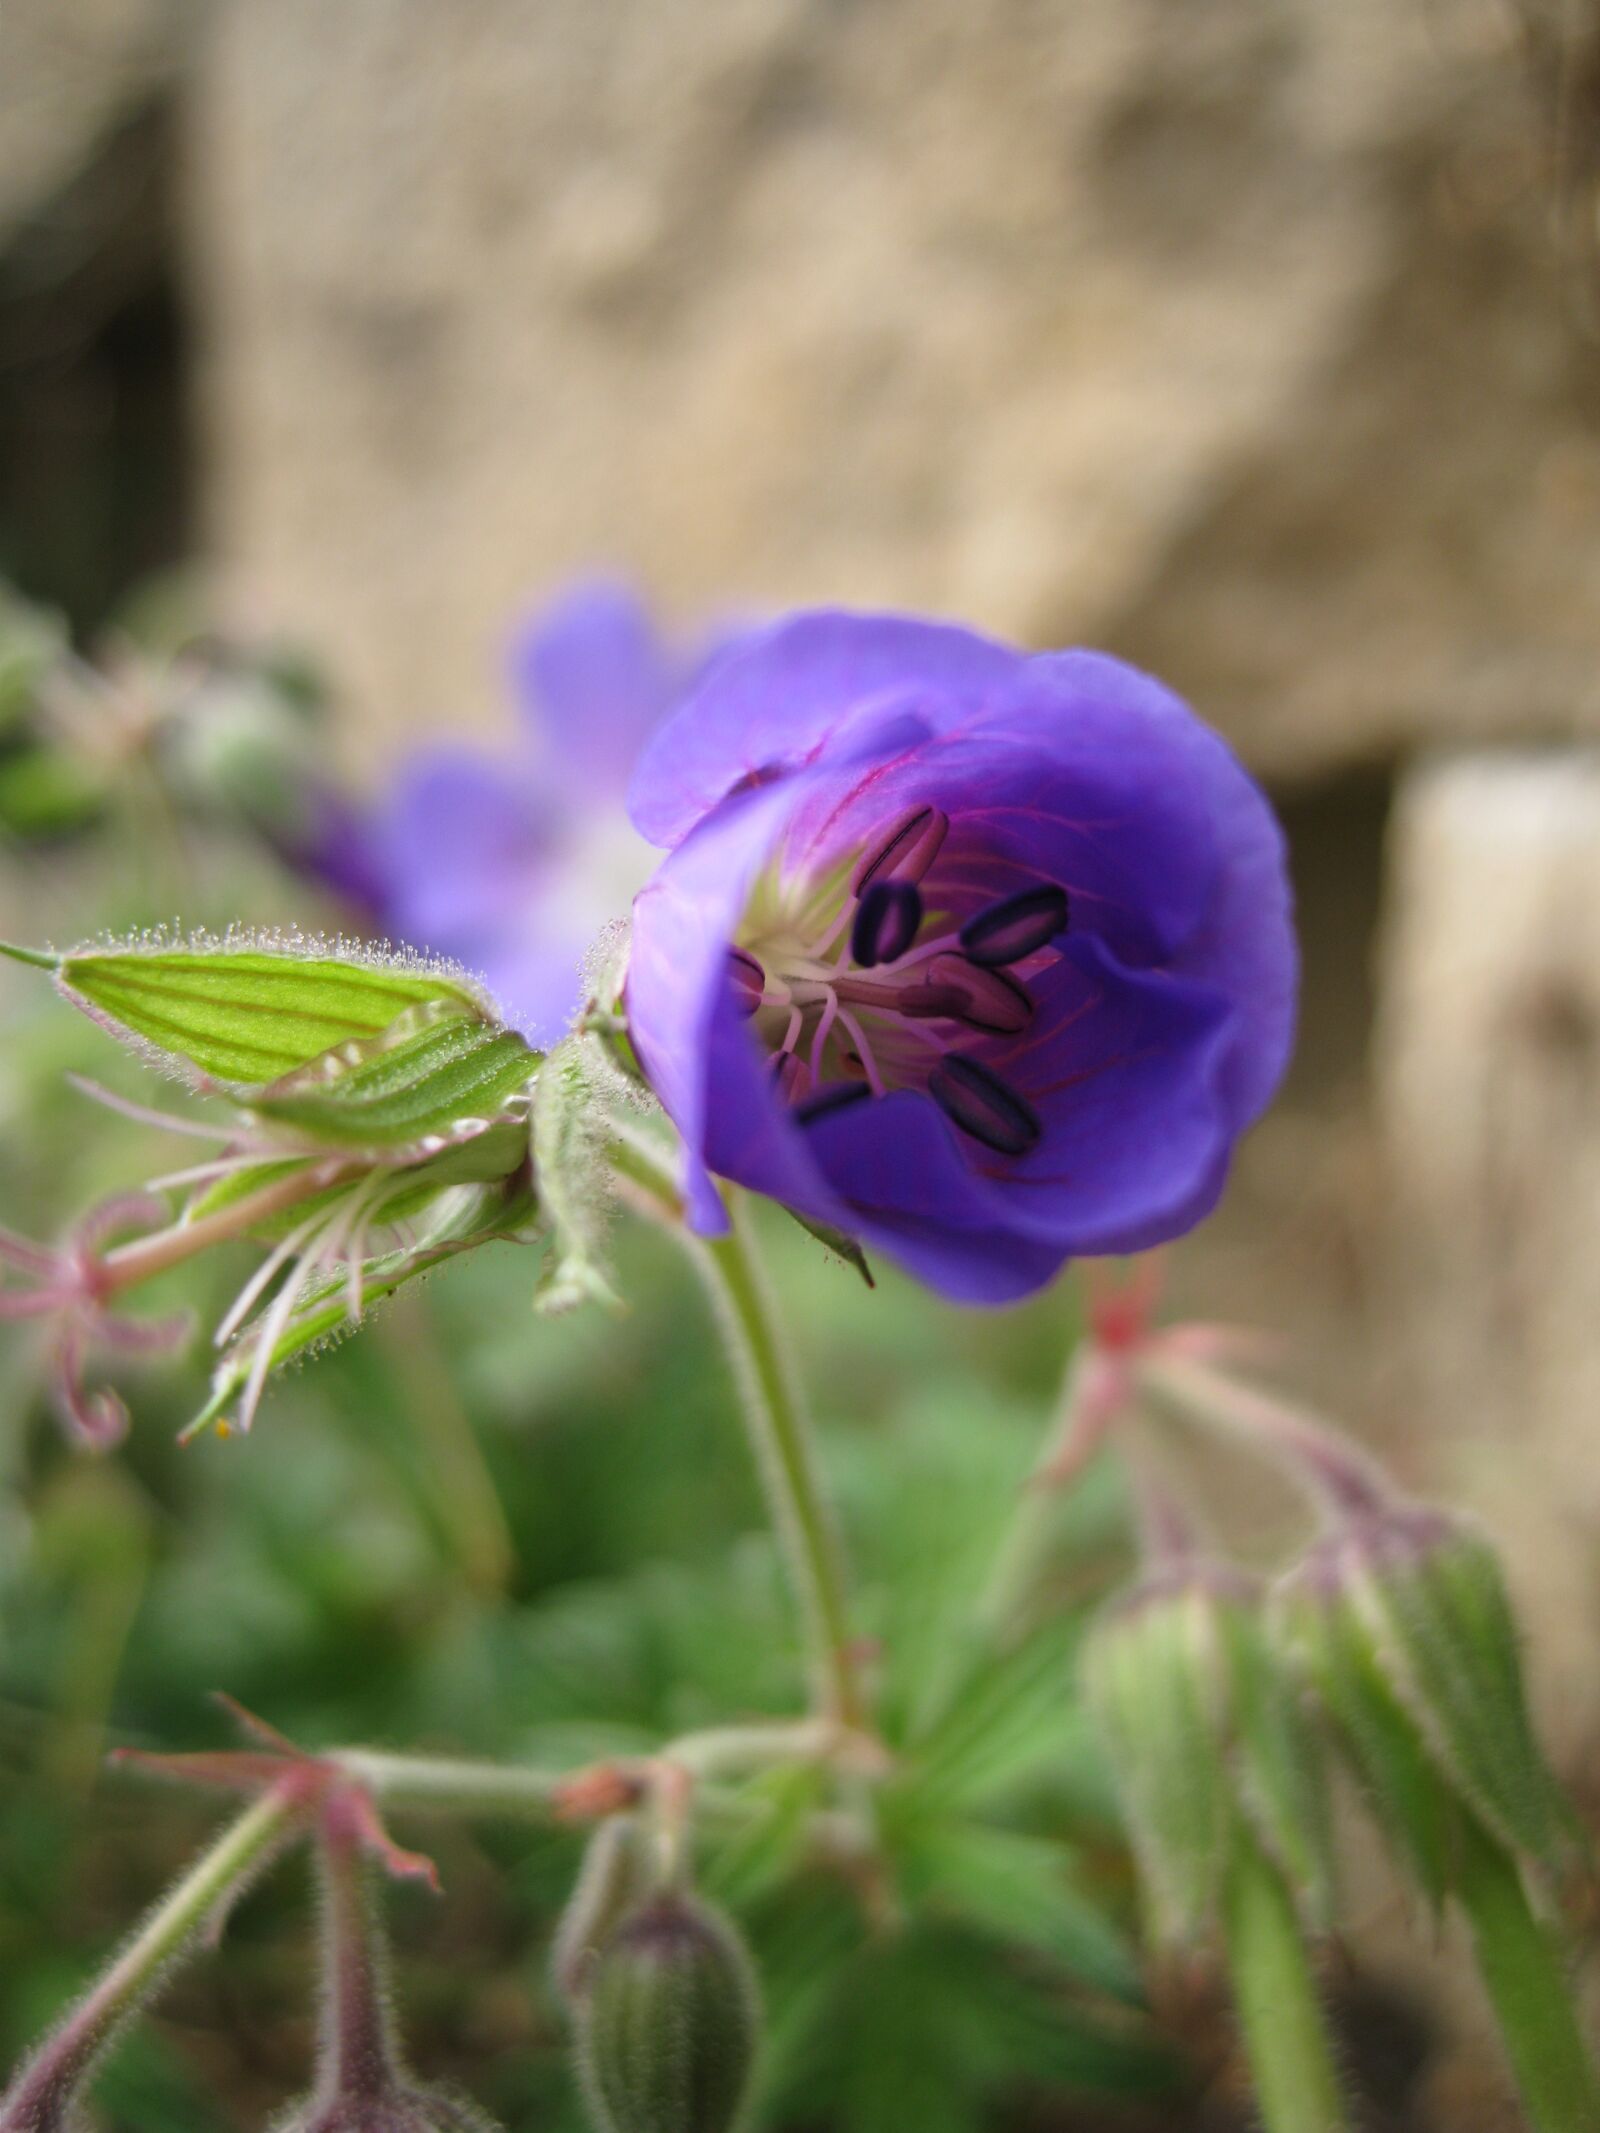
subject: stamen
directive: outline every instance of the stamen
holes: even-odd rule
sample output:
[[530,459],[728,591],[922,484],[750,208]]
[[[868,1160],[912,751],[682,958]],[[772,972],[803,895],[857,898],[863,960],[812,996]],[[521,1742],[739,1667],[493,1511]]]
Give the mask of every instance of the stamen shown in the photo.
[[812,1084],[810,1071],[805,1062],[791,1050],[784,1050],[777,1054],[772,1063],[772,1079],[775,1092],[786,1102],[797,1103],[805,1097]]
[[928,1091],[957,1127],[998,1153],[1020,1157],[1036,1145],[1043,1132],[1041,1120],[1025,1099],[985,1065],[963,1054],[951,1053],[940,1060],[929,1075]]
[[795,1111],[798,1118],[806,1124],[863,1100],[870,1100],[873,1092],[865,1081],[845,1081],[825,1084],[796,1104]]
[[[901,1012],[914,1017],[947,1015],[975,1029],[1006,1035],[1020,1033],[1032,1019],[1036,1002],[1018,981],[999,971],[986,968],[948,952],[930,962],[926,987],[911,988],[902,997]],[[958,1002],[952,1007],[936,1004],[952,997]],[[925,1002],[920,998],[924,991],[932,998]]]
[[820,1082],[822,1077],[822,1063],[826,1045],[838,1012],[838,999],[830,989],[825,996],[822,1010],[813,1038],[810,1056],[810,1068],[813,1079]]
[[990,968],[1014,963],[1043,947],[1068,925],[1069,905],[1066,891],[1056,884],[1043,883],[994,902],[972,918],[960,929],[960,945],[973,962]]
[[852,893],[859,898],[879,877],[916,885],[925,877],[938,854],[949,827],[948,817],[930,804],[914,808],[900,818],[858,864],[851,881]]
[[911,883],[894,880],[878,880],[866,889],[857,907],[851,934],[851,953],[854,961],[864,969],[895,961],[912,947],[922,923],[923,907],[920,891]]
[[854,1041],[859,1059],[872,1092],[876,1097],[885,1094],[885,1087],[870,1046],[861,1023],[842,1005],[839,1010],[839,1018]]
[[727,950],[727,968],[730,985],[738,1012],[746,1018],[753,1016],[762,1004],[766,985],[766,975],[762,964],[743,948],[733,946]]

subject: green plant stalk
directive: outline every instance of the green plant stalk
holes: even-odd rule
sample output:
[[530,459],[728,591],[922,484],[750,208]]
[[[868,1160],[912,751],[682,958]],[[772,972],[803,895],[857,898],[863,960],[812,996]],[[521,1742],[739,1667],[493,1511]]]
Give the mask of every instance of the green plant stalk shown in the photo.
[[1262,2122],[1268,2133],[1344,2133],[1347,2126],[1329,2040],[1305,1944],[1287,1885],[1251,1835],[1241,1829],[1236,1836],[1223,1901],[1227,1963]]
[[743,1416],[780,1544],[784,1549],[809,1634],[815,1695],[823,1712],[843,1726],[859,1729],[865,1726],[865,1709],[856,1667],[840,1545],[817,1469],[809,1424],[764,1276],[753,1254],[742,1206],[728,1235],[703,1242],[697,1254],[740,1392]]
[[1600,2124],[1600,2082],[1580,2029],[1566,1975],[1554,1937],[1532,1911],[1516,1860],[1471,1815],[1462,1814],[1455,1891],[1470,1923],[1475,1953],[1531,2123],[1538,2133],[1589,2133]]
[[293,1789],[281,1786],[262,1795],[237,1819],[154,1908],[122,1952],[21,2068],[0,2102],[0,2129],[46,2127],[65,2123],[71,2093],[122,2026],[155,1989],[173,1961],[201,1931],[221,1903],[237,1892],[290,1826],[301,1804]]
[[689,1249],[708,1289],[740,1396],[740,1408],[774,1525],[802,1611],[809,1644],[815,1696],[820,1711],[843,1727],[865,1731],[866,1712],[855,1660],[840,1545],[817,1469],[809,1423],[765,1280],[754,1254],[742,1205],[734,1207],[732,1230],[721,1238],[695,1239],[683,1225],[681,1198],[664,1156],[632,1134],[621,1134],[611,1148],[612,1163],[643,1206]]

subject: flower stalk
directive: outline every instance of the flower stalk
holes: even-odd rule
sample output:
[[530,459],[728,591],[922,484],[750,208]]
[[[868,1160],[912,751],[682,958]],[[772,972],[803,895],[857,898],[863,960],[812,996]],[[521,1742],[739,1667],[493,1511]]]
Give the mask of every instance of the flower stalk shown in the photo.
[[821,1487],[808,1420],[762,1272],[755,1259],[741,1210],[729,1235],[708,1241],[696,1252],[739,1389],[741,1410],[779,1542],[783,1548],[808,1632],[815,1695],[823,1712],[843,1726],[860,1729],[865,1723],[865,1702],[857,1670],[840,1547],[832,1515]]
[[708,1290],[740,1398],[740,1410],[774,1526],[798,1598],[809,1643],[814,1696],[822,1714],[848,1730],[865,1730],[868,1711],[857,1668],[840,1543],[820,1480],[808,1417],[742,1208],[735,1206],[732,1229],[720,1238],[698,1239],[684,1225],[682,1199],[665,1150],[659,1152],[638,1133],[619,1129],[609,1152],[620,1186],[635,1206],[668,1229],[689,1252]]
[[1579,2027],[1565,1970],[1551,1935],[1532,1910],[1517,1862],[1471,1813],[1460,1816],[1455,1893],[1469,1920],[1478,1966],[1494,2010],[1534,2133],[1578,2133],[1600,2125],[1600,2081]]
[[1224,1886],[1222,1906],[1227,1965],[1265,2133],[1344,2133],[1348,2125],[1320,2003],[1295,1908],[1281,1874],[1251,1837],[1240,1831]]
[[294,1783],[283,1783],[257,1797],[154,1909],[130,1942],[59,2027],[23,2065],[0,2103],[0,2133],[58,2133],[67,2125],[75,2091],[96,2060],[219,1909],[235,1896],[303,1811],[302,1793]]

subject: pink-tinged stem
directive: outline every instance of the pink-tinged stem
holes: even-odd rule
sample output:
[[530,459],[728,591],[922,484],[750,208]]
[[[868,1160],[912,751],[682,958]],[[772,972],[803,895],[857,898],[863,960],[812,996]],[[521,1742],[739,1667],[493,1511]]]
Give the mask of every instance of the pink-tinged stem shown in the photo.
[[1138,1378],[1144,1386],[1202,1422],[1219,1427],[1268,1455],[1323,1508],[1347,1517],[1380,1510],[1392,1504],[1395,1491],[1374,1459],[1300,1408],[1193,1361],[1151,1357],[1138,1364]]
[[76,2090],[92,2065],[162,1978],[173,1958],[186,1949],[225,1901],[235,1894],[281,1838],[303,1803],[299,1788],[285,1786],[270,1791],[251,1804],[154,1909],[126,1947],[50,2037],[25,2061],[0,2101],[0,2133],[63,2133],[70,2123]]
[[242,1237],[262,1222],[359,1173],[359,1165],[336,1161],[306,1169],[298,1169],[227,1206],[189,1222],[183,1222],[109,1252],[99,1264],[98,1279],[102,1295],[110,1296],[166,1271],[214,1245]]

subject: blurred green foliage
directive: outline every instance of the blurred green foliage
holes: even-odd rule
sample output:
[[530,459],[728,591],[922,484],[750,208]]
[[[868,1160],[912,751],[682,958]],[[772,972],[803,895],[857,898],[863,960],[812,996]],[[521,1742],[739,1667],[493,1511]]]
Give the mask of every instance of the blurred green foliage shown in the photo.
[[[616,1256],[627,1316],[534,1317],[535,1253],[499,1246],[435,1277],[272,1392],[252,1438],[175,1444],[203,1394],[205,1354],[127,1380],[134,1433],[110,1461],[87,1461],[62,1444],[40,1398],[27,1326],[0,1335],[0,2059],[15,2060],[228,1809],[103,1767],[110,1744],[189,1749],[229,1737],[210,1692],[222,1688],[311,1747],[362,1744],[516,1757],[560,1767],[736,1718],[792,1715],[804,1701],[793,1615],[699,1287],[665,1238],[624,1225]],[[904,1759],[880,1806],[883,1863],[865,1878],[799,1854],[811,1778],[796,1772],[761,1780],[737,1836],[706,1851],[706,1886],[739,1912],[761,1959],[770,2016],[762,2123],[869,2133],[911,2124],[934,2133],[1007,2122],[1016,2099],[1057,2097],[1065,2126],[1106,2124],[1094,2099],[1167,2095],[1179,2069],[1139,2004],[1127,1861],[1074,1686],[1074,1648],[1087,1610],[1122,1570],[1125,1526],[1114,1476],[1099,1470],[1064,1508],[1051,1608],[997,1664],[967,1625],[1048,1420],[1074,1329],[1065,1292],[1003,1317],[951,1312],[883,1268],[876,1291],[772,1209],[762,1236],[816,1405],[889,1735]],[[467,2087],[512,2129],[581,2126],[547,1948],[578,1864],[581,1836],[411,1817],[401,1834],[438,1855],[445,1897],[393,1896],[406,2027],[419,2069]],[[287,1864],[242,1904],[219,1951],[188,1966],[107,2067],[96,2097],[114,2133],[213,2133],[260,2124],[305,2082],[310,2053],[310,1908],[302,1863]],[[64,1079],[79,1070],[148,1103],[153,1089],[136,1066],[23,972],[6,971],[0,992],[0,1207],[12,1226],[48,1236],[100,1195],[188,1159],[187,1146],[93,1109]],[[93,840],[28,889],[36,935],[152,916],[142,875],[118,872],[109,906]],[[245,866],[194,875],[200,916],[286,917],[306,900]],[[170,1281],[209,1320],[252,1261],[244,1253]]]

